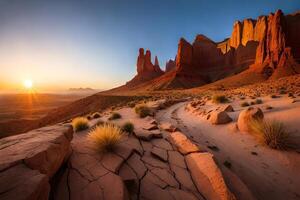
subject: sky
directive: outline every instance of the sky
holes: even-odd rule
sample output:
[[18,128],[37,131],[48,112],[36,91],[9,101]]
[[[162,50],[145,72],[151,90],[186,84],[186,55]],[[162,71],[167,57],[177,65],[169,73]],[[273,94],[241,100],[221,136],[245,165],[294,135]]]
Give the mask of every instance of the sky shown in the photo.
[[63,90],[72,87],[89,87],[97,89],[107,89],[121,85],[132,78],[136,73],[136,61],[139,47],[150,49],[152,53],[152,59],[157,55],[161,66],[164,70],[166,61],[175,57],[179,38],[183,37],[192,42],[197,34],[203,34],[216,41],[221,41],[225,38],[230,37],[234,21],[246,18],[256,18],[260,15],[266,15],[281,8],[287,14],[300,10],[300,0],[229,0],[225,1],[209,0],[147,0],[81,0],[53,0],[49,1],[43,0],[0,0],[0,91],[19,90],[22,86],[23,81],[29,79],[33,81],[36,90],[45,91]]

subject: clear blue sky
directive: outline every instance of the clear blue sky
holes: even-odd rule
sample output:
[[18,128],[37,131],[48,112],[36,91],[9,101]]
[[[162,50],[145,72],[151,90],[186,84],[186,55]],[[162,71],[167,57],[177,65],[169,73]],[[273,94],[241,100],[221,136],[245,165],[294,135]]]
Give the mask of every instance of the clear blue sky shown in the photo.
[[136,59],[139,47],[143,47],[151,50],[153,56],[158,55],[160,63],[164,67],[166,60],[175,56],[179,38],[184,36],[189,42],[193,40],[196,34],[201,33],[216,41],[220,41],[230,36],[234,21],[246,18],[255,18],[260,15],[267,14],[280,8],[285,13],[290,13],[300,10],[300,0],[247,0],[243,1],[223,0],[218,1],[214,0],[155,0],[151,1],[135,0],[98,0],[67,1],[59,0],[0,0],[0,70],[0,90],[9,85],[17,85],[21,79],[30,78],[41,88],[72,87],[110,88],[121,84],[132,78],[136,72]]

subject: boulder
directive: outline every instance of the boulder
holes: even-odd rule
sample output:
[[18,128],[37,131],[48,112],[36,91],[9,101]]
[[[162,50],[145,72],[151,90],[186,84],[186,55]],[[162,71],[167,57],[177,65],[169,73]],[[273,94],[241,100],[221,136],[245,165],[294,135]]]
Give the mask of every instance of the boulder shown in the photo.
[[237,124],[240,131],[247,132],[249,132],[251,128],[250,129],[250,124],[252,120],[262,120],[264,117],[264,115],[261,109],[260,108],[256,108],[250,107],[245,110],[241,111],[241,113],[239,115]]
[[59,125],[50,126],[30,131],[26,133],[0,139],[0,199],[48,199],[50,188],[49,179],[52,178],[69,156],[71,151],[70,145],[73,135],[73,131],[71,126],[57,124]]
[[209,119],[212,124],[225,124],[230,122],[233,120],[228,116],[227,112],[223,111],[215,111],[211,113]]
[[222,106],[218,109],[217,110],[228,112],[234,112],[234,110],[232,106],[230,105],[224,105],[226,106]]
[[235,198],[226,185],[224,179],[220,170],[216,164],[213,159],[213,155],[210,153],[192,153],[185,156],[187,166],[191,173],[192,178],[196,186],[201,194],[208,200],[234,200]]

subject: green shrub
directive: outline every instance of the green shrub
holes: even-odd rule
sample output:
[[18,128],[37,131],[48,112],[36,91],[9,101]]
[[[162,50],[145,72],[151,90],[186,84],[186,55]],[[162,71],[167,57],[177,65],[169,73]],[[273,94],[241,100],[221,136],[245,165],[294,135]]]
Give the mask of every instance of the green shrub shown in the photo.
[[262,104],[264,102],[260,99],[256,99],[255,102],[257,104]]
[[242,107],[246,107],[250,105],[249,104],[248,102],[244,102],[243,103],[242,102],[240,106]]
[[279,94],[286,94],[286,91],[284,90],[280,90]]
[[129,105],[127,106],[131,108],[135,107],[135,102],[130,102],[126,105]]
[[134,127],[133,123],[129,122],[127,122],[122,125],[122,130],[125,132],[129,133],[133,133],[134,129]]
[[84,117],[78,117],[72,120],[73,131],[74,130],[76,132],[88,129],[89,128],[88,119]]
[[119,113],[115,112],[113,112],[109,118],[109,120],[111,120],[120,119],[121,117],[121,115]]
[[254,120],[250,122],[251,131],[258,136],[262,143],[263,143],[274,149],[283,149],[287,148],[288,144],[288,140],[290,135],[283,123],[275,120],[271,121],[261,120]]
[[149,107],[147,105],[143,104],[141,105],[139,105],[135,106],[135,111],[139,116],[141,118],[145,118],[143,117],[149,116],[151,115],[151,111]]
[[214,95],[212,98],[213,103],[227,103],[228,101],[228,100],[225,95]]
[[123,133],[122,131],[119,127],[112,124],[106,123],[104,125],[98,126],[88,134],[88,138],[94,143],[96,148],[101,151],[112,151],[116,145],[120,142]]

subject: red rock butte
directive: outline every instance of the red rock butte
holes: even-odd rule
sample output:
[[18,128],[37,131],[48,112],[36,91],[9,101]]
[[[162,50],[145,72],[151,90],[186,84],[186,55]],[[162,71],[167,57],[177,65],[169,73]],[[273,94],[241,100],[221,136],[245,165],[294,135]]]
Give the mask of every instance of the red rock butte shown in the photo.
[[270,12],[269,16],[260,16],[256,19],[246,19],[241,22],[237,21],[234,23],[231,37],[220,42],[215,42],[203,35],[197,35],[192,45],[183,38],[179,40],[177,53],[175,57],[175,61],[171,59],[166,63],[165,72],[160,69],[156,56],[154,66],[151,61],[151,53],[148,49],[144,55],[144,49],[140,48],[137,63],[137,75],[130,81],[126,83],[126,88],[144,87],[155,90],[160,89],[189,88],[204,85],[227,77],[234,76],[238,79],[243,79],[247,78],[249,74],[257,74],[258,80],[277,79],[283,77],[300,73],[300,39],[297,35],[300,31],[300,13],[286,15],[280,10],[276,10],[275,14]]

